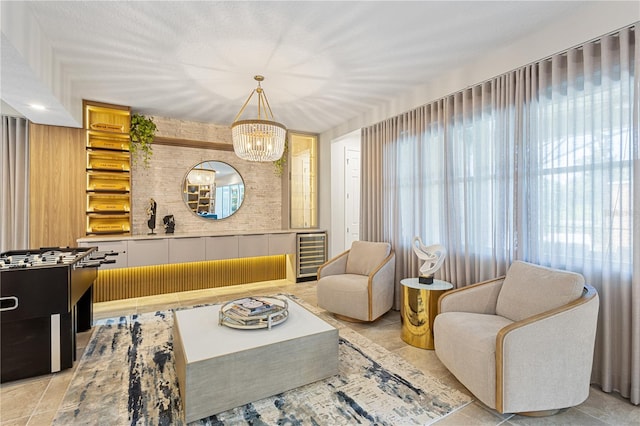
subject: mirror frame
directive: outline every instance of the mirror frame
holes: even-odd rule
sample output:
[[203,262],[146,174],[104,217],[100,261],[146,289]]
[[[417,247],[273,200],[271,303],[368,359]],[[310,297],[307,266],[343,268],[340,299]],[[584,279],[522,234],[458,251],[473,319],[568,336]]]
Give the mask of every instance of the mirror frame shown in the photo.
[[[193,165],[185,174],[181,183],[181,187],[182,199],[186,208],[194,215],[200,219],[217,221],[226,219],[237,213],[243,207],[245,196],[245,184],[244,179],[238,170],[230,164],[223,161],[213,160],[203,160]],[[188,177],[191,172],[200,166],[206,163],[215,163],[220,164],[219,168],[224,169],[230,169],[228,173],[237,175],[239,182],[233,185],[240,185],[242,186],[240,199],[237,208],[232,212],[226,216],[222,217],[205,216],[197,212],[197,208],[199,201],[200,188],[198,188],[198,192],[188,192],[189,185],[194,186],[199,184],[193,184],[188,182]],[[196,202],[196,211],[188,204],[191,203]],[[189,201],[189,195],[195,195],[197,199]],[[216,181],[219,179],[216,177],[213,187],[217,189]],[[211,201],[211,197],[202,197],[207,198]],[[209,196],[211,192],[209,188]],[[213,198],[215,201],[215,196]]]

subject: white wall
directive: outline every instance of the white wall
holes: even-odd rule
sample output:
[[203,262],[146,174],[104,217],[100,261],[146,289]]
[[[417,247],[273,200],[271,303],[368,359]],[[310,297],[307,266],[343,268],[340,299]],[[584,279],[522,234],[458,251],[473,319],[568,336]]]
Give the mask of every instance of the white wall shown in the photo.
[[331,166],[332,144],[338,142],[343,135],[410,110],[491,78],[536,61],[634,23],[640,21],[640,7],[637,1],[612,1],[595,3],[545,27],[523,39],[515,40],[505,48],[487,53],[482,60],[459,69],[452,70],[440,78],[429,81],[408,93],[399,94],[394,100],[380,107],[373,108],[367,113],[354,118],[320,135],[319,140],[320,173],[319,192],[320,198],[319,227],[333,233],[332,219]]
[[345,153],[347,148],[356,149],[360,150],[360,131],[355,131],[335,140],[331,145],[331,174],[330,172],[332,205],[331,212],[331,222],[332,226],[329,241],[329,257],[333,257],[347,249],[345,241],[346,237],[345,208]]

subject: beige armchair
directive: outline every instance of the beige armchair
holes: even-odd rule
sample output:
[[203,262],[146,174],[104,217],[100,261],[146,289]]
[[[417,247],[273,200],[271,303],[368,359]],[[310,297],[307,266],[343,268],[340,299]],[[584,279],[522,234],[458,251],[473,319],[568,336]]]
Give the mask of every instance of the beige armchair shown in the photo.
[[526,415],[551,415],[562,409],[580,404],[588,397],[593,357],[599,301],[595,288],[584,284],[583,275],[543,267],[515,260],[504,277],[461,288],[442,295],[439,300],[439,311],[434,324],[435,351],[438,357],[457,379],[484,404],[502,413],[518,413]]
[[317,296],[318,306],[332,313],[338,317],[351,321],[373,321],[391,309],[394,296],[395,264],[395,255],[389,243],[377,242],[355,241],[349,250],[328,261],[318,269]]

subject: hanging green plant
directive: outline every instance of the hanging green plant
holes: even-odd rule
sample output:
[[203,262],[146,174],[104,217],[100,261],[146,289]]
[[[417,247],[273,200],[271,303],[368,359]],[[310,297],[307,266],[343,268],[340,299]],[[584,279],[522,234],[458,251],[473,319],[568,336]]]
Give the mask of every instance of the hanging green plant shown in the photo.
[[273,161],[274,168],[274,172],[276,176],[281,177],[284,171],[284,167],[286,163],[288,154],[288,133],[287,136],[285,140],[284,148],[282,156],[277,160]]
[[149,164],[149,160],[152,155],[152,145],[157,128],[151,117],[147,117],[141,114],[136,114],[131,115],[130,138],[130,150],[134,163],[137,163],[138,157],[142,157],[144,167],[147,168]]

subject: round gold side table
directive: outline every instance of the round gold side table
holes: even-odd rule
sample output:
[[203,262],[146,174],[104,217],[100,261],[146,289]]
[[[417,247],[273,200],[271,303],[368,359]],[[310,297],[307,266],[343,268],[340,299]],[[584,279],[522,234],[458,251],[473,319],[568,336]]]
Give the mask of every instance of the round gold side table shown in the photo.
[[440,295],[453,288],[452,284],[448,282],[440,280],[434,280],[432,284],[420,284],[418,278],[407,278],[401,280],[402,290],[402,301],[401,310],[402,332],[401,336],[403,341],[413,346],[426,349],[434,349],[433,328],[433,324],[437,311],[437,302]]

